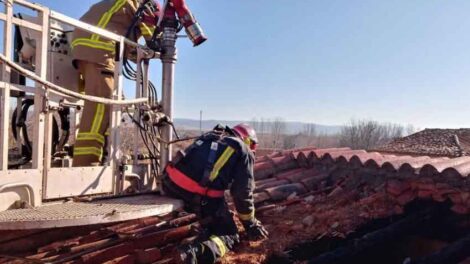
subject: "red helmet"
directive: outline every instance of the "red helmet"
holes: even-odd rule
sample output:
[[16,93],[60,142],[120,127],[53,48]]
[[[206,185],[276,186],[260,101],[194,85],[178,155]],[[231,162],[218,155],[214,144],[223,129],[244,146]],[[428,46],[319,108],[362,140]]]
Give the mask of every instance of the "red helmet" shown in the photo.
[[256,149],[258,142],[257,136],[255,130],[249,125],[245,123],[241,123],[232,128],[236,135],[241,138],[244,142],[253,152],[257,150]]

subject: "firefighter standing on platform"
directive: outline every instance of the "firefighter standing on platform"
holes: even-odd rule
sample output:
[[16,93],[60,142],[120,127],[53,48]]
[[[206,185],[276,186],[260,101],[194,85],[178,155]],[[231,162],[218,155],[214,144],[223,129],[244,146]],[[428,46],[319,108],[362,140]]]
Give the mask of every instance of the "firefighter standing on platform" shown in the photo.
[[[153,1],[137,0],[104,0],[93,5],[79,20],[123,36],[130,32],[129,39],[136,41],[142,36],[149,40],[152,36],[160,10],[159,4]],[[97,35],[77,29],[73,33],[72,49],[74,64],[78,69],[84,82],[84,94],[107,98],[111,98],[114,89],[115,43]],[[109,126],[110,106],[85,101],[82,116],[79,127],[79,131],[74,148],[73,166],[88,166],[96,164],[102,161],[105,138],[105,134]],[[141,17],[135,17],[140,7],[142,11]]]
[[[148,41],[152,39],[158,19],[162,16],[173,18],[176,12],[180,24],[185,28],[187,35],[195,47],[207,40],[200,26],[190,11],[184,0],[169,0],[165,10],[165,14],[161,14],[162,10],[159,4],[153,0],[103,0],[94,5],[82,16],[80,20],[123,36],[136,42],[142,36]],[[90,33],[78,29],[74,31],[72,46],[72,53],[74,57],[74,63],[83,77],[85,94],[109,98],[113,94],[114,84],[113,74],[114,68],[115,43]],[[105,134],[108,128],[110,107],[100,104],[85,102],[84,108],[74,149],[73,166],[89,166],[102,161],[105,138]]]
[[238,230],[231,213],[224,198],[224,190],[230,189],[238,216],[244,226],[249,240],[259,240],[267,237],[268,233],[255,217],[253,193],[255,187],[253,171],[254,161],[254,153],[257,143],[256,133],[248,124],[240,124],[232,128],[217,126],[214,130],[203,135],[184,151],[179,153],[172,163],[167,166],[163,182],[163,189],[167,195],[184,200],[188,210],[196,213],[201,219],[204,229],[193,244],[180,248],[179,261],[183,263],[213,263],[239,242]]

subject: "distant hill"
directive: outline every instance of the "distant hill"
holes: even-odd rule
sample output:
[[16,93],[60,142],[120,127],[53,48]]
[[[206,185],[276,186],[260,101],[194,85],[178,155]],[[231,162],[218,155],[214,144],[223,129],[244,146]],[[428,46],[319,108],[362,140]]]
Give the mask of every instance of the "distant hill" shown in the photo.
[[[180,118],[175,118],[174,121],[177,128],[191,130],[199,130],[200,124],[199,120]],[[202,120],[202,130],[206,131],[212,129],[215,125],[220,124],[231,126],[244,122],[250,122],[248,121],[243,121],[213,120]],[[314,124],[317,133],[331,134],[335,134],[340,132],[342,126],[326,125]],[[288,134],[295,134],[303,131],[307,123],[286,121],[286,129]]]

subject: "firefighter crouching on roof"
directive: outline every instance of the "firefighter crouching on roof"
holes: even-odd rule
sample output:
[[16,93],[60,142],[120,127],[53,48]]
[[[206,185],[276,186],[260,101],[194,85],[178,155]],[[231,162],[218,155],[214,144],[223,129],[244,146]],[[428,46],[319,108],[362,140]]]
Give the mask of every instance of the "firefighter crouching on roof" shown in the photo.
[[[151,39],[160,10],[159,4],[153,1],[137,0],[104,0],[94,4],[79,20],[124,36],[130,32],[128,38],[136,42],[142,35],[147,40]],[[85,94],[107,98],[111,98],[114,88],[114,81],[113,74],[115,66],[114,60],[115,52],[115,43],[97,35],[78,29],[73,32],[72,51],[74,63],[83,78]],[[90,166],[102,161],[106,132],[109,126],[109,120],[110,106],[85,101],[81,120],[79,126],[79,130],[74,148],[73,166]],[[141,17],[135,17],[139,7],[143,8],[143,13]]]
[[200,137],[171,163],[167,166],[163,181],[163,189],[167,195],[184,200],[188,210],[195,212],[200,218],[203,225],[203,231],[198,237],[195,242],[190,245],[180,248],[178,256],[180,263],[213,263],[239,242],[237,227],[230,212],[224,197],[224,191],[229,188],[239,217],[244,226],[249,240],[259,240],[267,237],[268,233],[256,218],[253,197],[253,193],[255,186],[253,171],[254,161],[254,153],[257,143],[255,130],[246,124],[240,124],[232,128],[218,126],[212,131],[205,134]]

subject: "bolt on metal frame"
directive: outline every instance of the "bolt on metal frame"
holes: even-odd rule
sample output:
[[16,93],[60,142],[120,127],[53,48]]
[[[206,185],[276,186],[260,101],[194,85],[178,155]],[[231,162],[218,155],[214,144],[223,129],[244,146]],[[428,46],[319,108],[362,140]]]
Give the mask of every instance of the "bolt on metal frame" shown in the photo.
[[[37,31],[41,33],[41,38],[36,44],[35,69],[34,74],[44,80],[47,78],[48,50],[50,21],[54,20],[101,36],[116,43],[116,66],[114,71],[115,85],[114,95],[111,102],[112,108],[110,119],[109,153],[110,157],[104,166],[75,168],[51,168],[52,143],[52,128],[53,112],[48,109],[51,104],[59,104],[59,100],[78,101],[73,96],[65,95],[39,81],[35,81],[35,87],[11,83],[11,66],[3,62],[0,87],[0,190],[4,191],[16,188],[25,188],[32,197],[31,204],[40,205],[46,200],[75,196],[97,194],[118,195],[122,190],[122,179],[117,167],[120,161],[120,150],[119,125],[121,121],[121,105],[124,101],[122,97],[123,83],[122,71],[125,46],[132,47],[138,50],[148,50],[147,48],[116,34],[55,12],[46,7],[23,0],[4,0],[5,12],[0,14],[0,20],[4,22],[3,55],[8,60],[12,60],[13,46],[13,29],[15,25]],[[34,116],[33,120],[34,128],[32,165],[31,169],[8,170],[8,141],[9,131],[10,101],[13,92],[22,92],[34,95]],[[167,52],[161,58],[163,66],[162,79],[162,101],[163,111],[168,117],[172,118],[173,99],[174,65],[176,61],[176,30],[165,29],[163,42]],[[36,12],[41,23],[37,24],[17,18],[13,16],[13,4],[31,9]],[[138,57],[137,75],[143,77],[144,85],[148,84],[148,62]],[[170,147],[160,143],[161,154],[160,169],[170,160],[171,151]],[[171,127],[163,127],[162,132],[162,139],[166,142],[171,142]],[[138,88],[135,95],[145,97],[149,96],[145,88],[142,95]],[[160,58],[160,53],[155,53],[152,58]],[[4,210],[0,203],[0,211]]]

